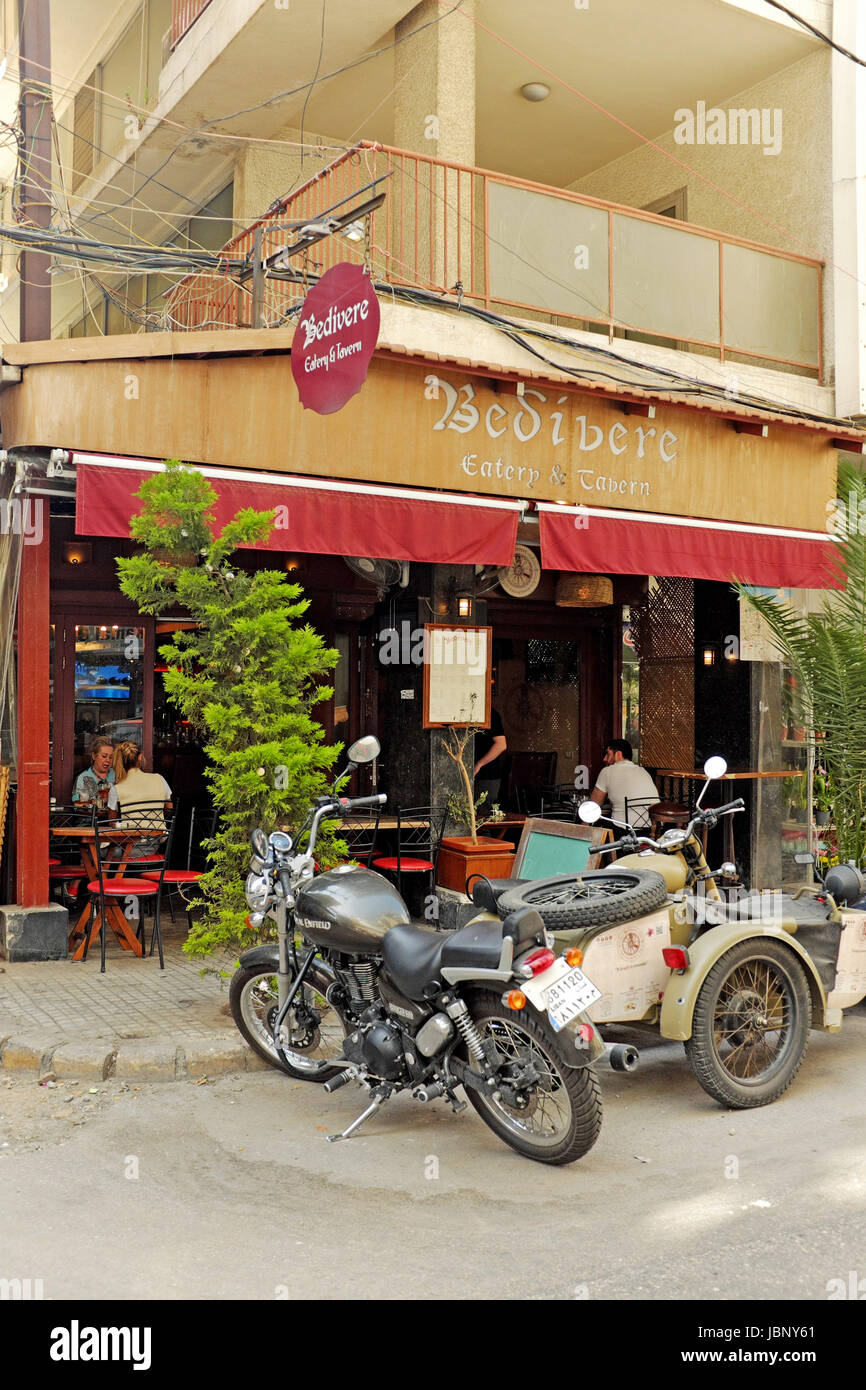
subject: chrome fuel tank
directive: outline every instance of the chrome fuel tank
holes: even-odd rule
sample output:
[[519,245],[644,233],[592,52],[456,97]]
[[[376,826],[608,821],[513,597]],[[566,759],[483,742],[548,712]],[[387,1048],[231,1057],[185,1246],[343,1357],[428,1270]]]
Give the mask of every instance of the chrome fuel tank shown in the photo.
[[389,881],[381,875],[361,867],[341,866],[316,876],[298,896],[295,913],[295,921],[304,938],[316,945],[347,953],[379,953],[382,938],[392,926],[410,923],[410,916],[403,900]]

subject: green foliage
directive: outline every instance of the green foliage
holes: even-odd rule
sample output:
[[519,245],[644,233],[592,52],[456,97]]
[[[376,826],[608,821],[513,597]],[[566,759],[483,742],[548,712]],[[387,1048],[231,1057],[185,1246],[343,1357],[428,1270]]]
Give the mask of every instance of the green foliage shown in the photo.
[[[323,681],[339,658],[302,619],[310,604],[282,570],[259,569],[252,575],[234,567],[229,559],[238,546],[265,542],[274,524],[273,513],[243,509],[214,537],[209,526],[216,495],[202,474],[172,458],[164,471],[143,482],[139,494],[146,506],[131,523],[131,536],[145,546],[145,554],[118,560],[121,590],[145,613],[156,614],[178,604],[197,625],[194,631],[179,631],[158,650],[170,668],[163,677],[167,694],[200,735],[209,761],[206,772],[222,827],[209,846],[209,870],[200,881],[205,910],[184,948],[193,955],[257,940],[245,925],[247,910],[242,889],[249,864],[249,836],[258,824],[268,833],[278,824],[299,829],[310,803],[329,786],[326,775],[341,747],[323,745],[323,730],[313,716],[314,707],[334,693]],[[341,848],[324,834],[317,847],[317,859],[325,863]]]
[[803,721],[813,741],[819,742],[825,782],[821,790],[828,809],[832,809],[841,860],[853,859],[858,865],[866,864],[866,536],[861,534],[856,520],[866,512],[866,478],[854,467],[845,463],[839,469],[839,489],[852,520],[835,547],[833,571],[844,587],[826,597],[820,613],[804,615],[765,596],[752,595],[741,585],[737,591],[764,617],[780,655],[795,672]]

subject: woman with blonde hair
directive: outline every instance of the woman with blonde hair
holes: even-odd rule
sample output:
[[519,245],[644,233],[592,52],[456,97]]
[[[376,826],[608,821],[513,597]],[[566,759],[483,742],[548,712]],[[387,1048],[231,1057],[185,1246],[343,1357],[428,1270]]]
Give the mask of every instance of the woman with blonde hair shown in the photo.
[[136,840],[129,855],[130,859],[150,856],[158,849],[165,831],[164,810],[170,810],[172,794],[170,787],[161,774],[144,772],[142,751],[136,743],[126,739],[115,748],[113,761],[115,781],[109,792],[108,805],[114,819],[124,820],[124,807],[134,807],[131,816],[127,817],[127,824],[133,828],[140,826],[158,832],[156,839],[149,837]]

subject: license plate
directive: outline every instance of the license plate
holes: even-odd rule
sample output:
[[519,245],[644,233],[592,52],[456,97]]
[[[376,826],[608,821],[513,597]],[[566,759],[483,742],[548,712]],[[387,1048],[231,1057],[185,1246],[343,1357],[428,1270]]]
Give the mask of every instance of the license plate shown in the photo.
[[570,967],[561,956],[549,969],[532,981],[521,985],[521,989],[539,1010],[546,1010],[552,1026],[556,1031],[560,1030],[574,1017],[585,1010],[602,997],[602,993],[589,978],[578,967]]

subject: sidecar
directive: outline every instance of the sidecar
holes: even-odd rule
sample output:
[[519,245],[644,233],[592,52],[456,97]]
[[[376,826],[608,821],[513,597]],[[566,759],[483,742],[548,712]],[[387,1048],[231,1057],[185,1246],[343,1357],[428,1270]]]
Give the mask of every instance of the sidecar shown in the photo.
[[[582,882],[630,874],[652,907],[634,914],[614,893],[604,901],[603,883],[590,883],[602,896],[594,909],[597,920],[562,930],[537,902],[558,952],[577,947],[583,954],[582,970],[603,993],[587,1014],[598,1025],[628,1023],[657,1028],[663,1037],[682,1041],[698,1082],[712,1097],[730,1108],[750,1108],[771,1103],[791,1085],[803,1061],[811,1028],[839,1032],[843,1010],[866,996],[866,912],[838,905],[829,892],[750,894],[730,902],[686,897],[677,860],[666,855],[640,854],[619,859],[614,869],[582,875]],[[521,891],[534,897],[574,879],[573,875],[526,884]]]

